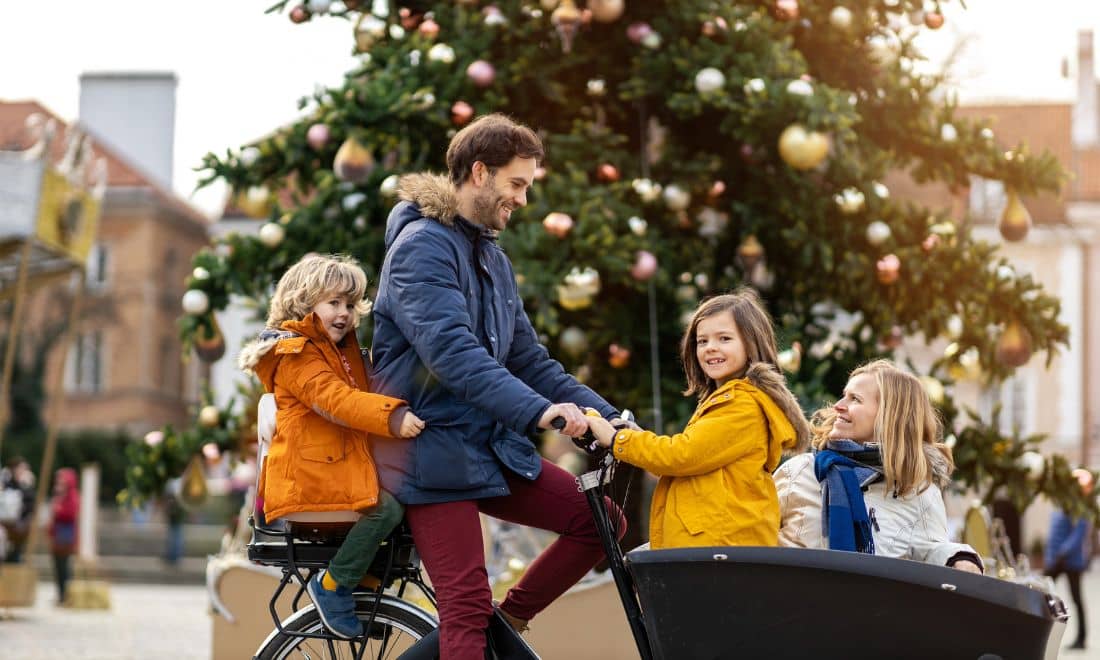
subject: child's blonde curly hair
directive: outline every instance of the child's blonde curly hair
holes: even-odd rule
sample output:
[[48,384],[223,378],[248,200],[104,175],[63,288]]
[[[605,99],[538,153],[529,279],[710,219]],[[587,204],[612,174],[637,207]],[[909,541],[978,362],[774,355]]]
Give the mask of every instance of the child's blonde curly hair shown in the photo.
[[366,275],[355,259],[346,255],[307,255],[289,269],[280,279],[270,303],[266,326],[277,330],[285,321],[304,319],[316,304],[332,294],[345,296],[354,306],[351,322],[353,327],[357,327],[361,316],[369,312],[371,307],[370,303],[364,299],[367,283]]

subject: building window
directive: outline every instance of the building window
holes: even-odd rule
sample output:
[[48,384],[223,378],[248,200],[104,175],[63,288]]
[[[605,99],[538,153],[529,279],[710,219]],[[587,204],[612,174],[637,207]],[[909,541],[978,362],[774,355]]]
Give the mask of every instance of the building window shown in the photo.
[[106,288],[109,283],[110,249],[105,243],[96,243],[90,250],[87,260],[87,265],[86,286],[92,290],[101,290]]
[[1005,187],[1003,181],[992,179],[987,179],[976,176],[970,176],[969,209],[975,221],[982,223],[996,223],[1007,203]]
[[66,391],[72,393],[96,394],[104,391],[106,365],[103,336],[102,330],[94,330],[78,336],[68,355],[66,369]]

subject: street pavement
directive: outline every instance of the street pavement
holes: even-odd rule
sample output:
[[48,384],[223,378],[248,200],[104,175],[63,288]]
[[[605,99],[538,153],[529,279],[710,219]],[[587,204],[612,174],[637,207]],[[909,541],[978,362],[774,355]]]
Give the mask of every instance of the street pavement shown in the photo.
[[211,655],[211,623],[208,600],[203,586],[131,584],[110,584],[109,589],[111,607],[107,610],[78,610],[56,607],[56,589],[52,583],[40,582],[37,587],[35,608],[0,610],[0,658],[7,660],[146,660],[150,658],[180,660],[209,660]]
[[[109,588],[111,606],[110,610],[78,610],[55,607],[55,588],[51,583],[39,582],[37,590],[37,600],[35,608],[0,610],[0,657],[4,660],[145,660],[152,658],[171,660],[211,660],[212,616],[204,586],[194,585],[111,584]],[[1071,660],[1100,659],[1100,569],[1085,575],[1084,586],[1089,625],[1093,646],[1085,651],[1063,650],[1060,657]],[[1063,580],[1056,586],[1070,609],[1071,617],[1076,615],[1069,597],[1067,583]],[[1072,618],[1063,638],[1063,646],[1071,643],[1076,632],[1075,623]]]

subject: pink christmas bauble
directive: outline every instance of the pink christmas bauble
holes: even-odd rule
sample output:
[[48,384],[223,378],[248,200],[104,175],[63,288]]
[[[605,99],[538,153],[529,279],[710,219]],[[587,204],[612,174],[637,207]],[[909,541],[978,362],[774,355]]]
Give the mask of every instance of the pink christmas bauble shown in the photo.
[[492,64],[484,60],[476,60],[467,67],[466,73],[476,86],[484,88],[490,86],[493,82],[495,78],[495,69]]
[[632,43],[639,44],[647,36],[653,32],[652,28],[648,23],[642,22],[636,22],[630,24],[627,28],[626,33],[628,38]]
[[651,253],[645,250],[641,250],[636,253],[636,258],[630,272],[632,277],[639,281],[646,281],[653,277],[657,272],[658,264],[657,258]]
[[306,136],[307,142],[311,148],[320,151],[330,139],[331,133],[329,128],[326,124],[318,123],[310,126]]

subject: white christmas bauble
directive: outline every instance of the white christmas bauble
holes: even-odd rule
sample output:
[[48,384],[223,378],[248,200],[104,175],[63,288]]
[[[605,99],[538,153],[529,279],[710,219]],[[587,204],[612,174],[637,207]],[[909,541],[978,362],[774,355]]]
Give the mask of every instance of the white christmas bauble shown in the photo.
[[952,143],[956,141],[958,137],[957,129],[951,123],[944,123],[941,127],[940,135],[942,140],[948,143]]
[[501,11],[494,6],[490,5],[484,9],[485,14],[484,23],[488,26],[501,26],[507,24],[507,19]]
[[837,6],[831,11],[829,17],[829,21],[832,26],[841,30],[846,30],[851,26],[853,17],[851,10],[841,6]]
[[648,223],[640,217],[635,216],[628,219],[628,225],[631,232],[635,235],[640,237],[645,235],[647,231]]
[[200,266],[193,269],[192,273],[192,277],[197,280],[203,281],[209,279],[211,273],[205,268]]
[[259,239],[262,244],[269,248],[275,248],[282,242],[285,237],[285,229],[278,223],[269,222],[260,227],[259,234]]
[[865,202],[864,194],[860,190],[850,187],[845,189],[839,194],[835,196],[835,201],[842,212],[846,214],[852,214],[857,213],[863,209]]
[[663,198],[666,205],[670,210],[675,211],[685,210],[690,205],[691,199],[690,193],[679,186],[675,184],[671,184],[664,188]]
[[991,141],[994,139],[994,133],[991,128],[986,127],[981,129],[980,134],[983,139]]
[[164,432],[159,430],[155,430],[147,433],[144,437],[144,442],[149,446],[155,446],[160,444],[164,439]]
[[430,61],[450,64],[455,61],[455,52],[452,47],[444,43],[437,43],[430,48],[427,54]]
[[1046,462],[1044,457],[1039,453],[1035,451],[1025,451],[1017,460],[1017,466],[1026,471],[1026,474],[1029,480],[1038,481],[1043,475],[1046,468]]
[[380,193],[385,197],[392,197],[396,195],[398,184],[399,176],[395,174],[386,177],[381,183],[379,189]]
[[649,49],[654,50],[660,47],[662,42],[662,38],[660,34],[655,31],[652,31],[643,36],[641,40],[641,45]]
[[754,78],[747,81],[744,86],[744,90],[747,95],[757,94],[765,91],[766,85],[763,79],[759,78]]
[[586,89],[589,96],[596,97],[601,97],[605,95],[606,91],[606,82],[602,79],[589,79],[586,84]]
[[694,81],[696,89],[700,94],[707,94],[712,93],[723,88],[725,84],[725,76],[721,71],[713,67],[706,67],[697,73]]
[[251,167],[259,158],[261,154],[260,150],[258,148],[250,146],[241,150],[239,157],[240,164],[245,167]]
[[999,265],[995,271],[997,279],[1004,283],[1014,278],[1015,272],[1011,266],[1007,265]]
[[358,192],[354,192],[343,197],[341,204],[345,211],[352,211],[366,201],[367,197],[364,193]]
[[880,220],[876,220],[868,225],[866,232],[866,236],[869,243],[876,246],[880,245],[887,241],[891,236],[892,232],[889,226],[884,222]]
[[400,40],[404,38],[406,34],[405,29],[400,25],[395,23],[389,26],[388,31],[390,37],[395,40]]
[[887,199],[890,194],[888,187],[880,182],[874,182],[872,186],[874,193],[881,199]]
[[563,349],[573,356],[577,356],[583,353],[587,348],[588,344],[588,340],[583,330],[575,326],[569,326],[563,330],[559,338],[559,342]]
[[181,305],[184,312],[194,316],[205,314],[209,309],[209,297],[204,291],[197,289],[192,289],[185,292],[181,300]]
[[332,0],[308,0],[306,5],[311,14],[322,14],[328,11],[332,3]]
[[799,96],[811,96],[814,92],[812,84],[805,80],[797,79],[789,82],[786,88],[788,94]]
[[380,38],[385,34],[386,26],[386,22],[377,17],[372,14],[368,14],[362,18],[357,27],[358,32],[365,33],[373,38]]
[[632,180],[632,187],[642,200],[647,203],[655,201],[661,195],[661,186],[653,182],[650,179],[640,178]]
[[947,319],[946,326],[946,332],[948,337],[956,340],[962,335],[964,328],[964,324],[962,318],[957,315],[952,315]]

